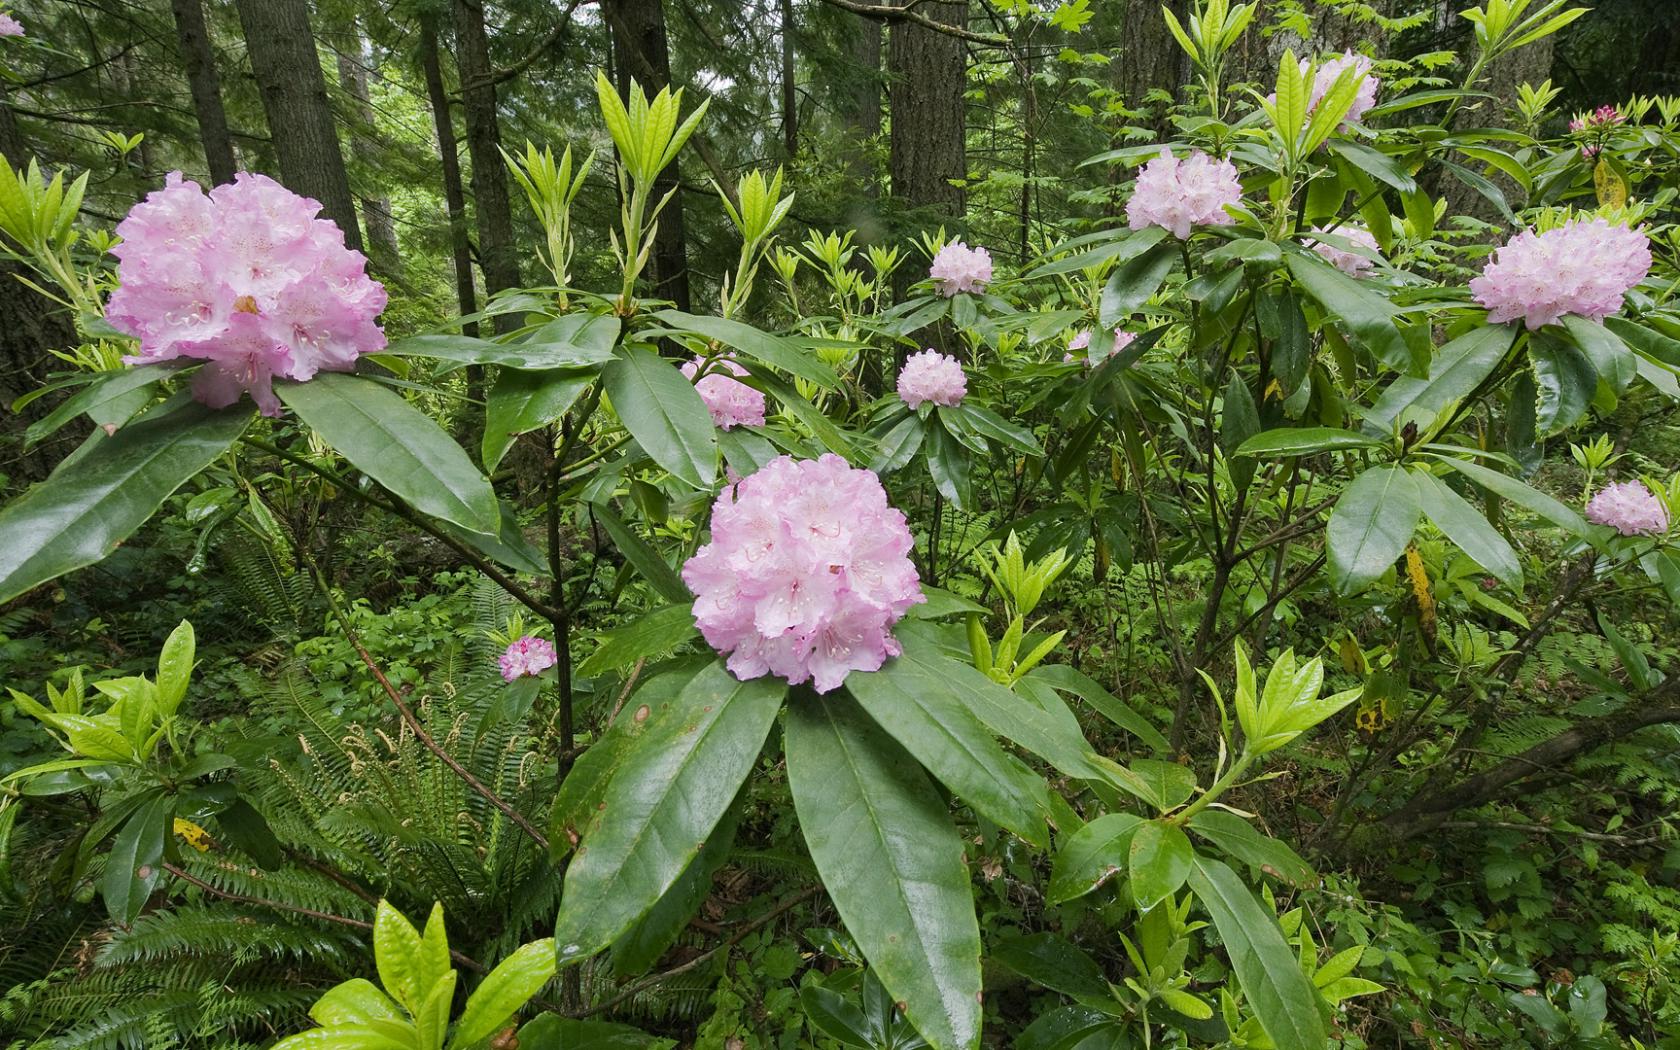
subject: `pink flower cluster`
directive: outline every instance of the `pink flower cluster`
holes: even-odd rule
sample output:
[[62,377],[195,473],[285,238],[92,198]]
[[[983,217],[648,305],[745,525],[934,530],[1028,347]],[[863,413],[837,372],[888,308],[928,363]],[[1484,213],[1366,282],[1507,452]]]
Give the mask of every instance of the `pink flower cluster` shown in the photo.
[[0,38],[9,37],[20,37],[25,35],[24,27],[11,15],[5,12],[0,12]]
[[992,260],[987,248],[969,248],[961,239],[945,245],[933,259],[929,273],[941,295],[952,297],[961,292],[982,293],[993,277]]
[[1170,151],[1164,150],[1140,169],[1127,211],[1130,228],[1135,231],[1151,225],[1161,226],[1181,239],[1188,239],[1194,225],[1230,225],[1234,220],[1225,207],[1240,204],[1241,187],[1236,168],[1228,161],[1215,159],[1198,150],[1180,162]]
[[[1345,249],[1324,239],[1319,239],[1312,249],[1348,276],[1361,277],[1375,267],[1375,262],[1367,255]],[[1328,233],[1332,237],[1338,237],[1345,241],[1368,249],[1374,255],[1380,251],[1375,237],[1366,229],[1358,225],[1346,224],[1328,232],[1321,227],[1314,227],[1311,232],[1315,235]]]
[[960,403],[966,392],[966,378],[960,362],[954,357],[941,354],[930,348],[920,353],[909,356],[897,380],[897,390],[900,397],[911,409],[918,409],[925,401],[940,406],[954,406]]
[[1608,484],[1587,503],[1586,516],[1591,522],[1612,527],[1624,536],[1661,536],[1667,532],[1669,525],[1668,511],[1659,499],[1640,481]]
[[[695,383],[696,390],[709,411],[716,426],[726,431],[738,426],[764,426],[766,417],[766,398],[763,393],[731,377],[748,374],[746,370],[733,360],[722,358],[713,360],[708,372]],[[697,359],[684,364],[681,369],[684,375],[692,380],[699,370],[702,361]]]
[[1100,350],[1090,348],[1094,336],[1091,329],[1080,330],[1068,343],[1068,352],[1064,354],[1063,363],[1072,363],[1082,359],[1076,355],[1075,351],[1085,351],[1083,362],[1087,368],[1093,368],[1134,341],[1137,337],[1135,333],[1117,327],[1104,341],[1108,345]]
[[872,471],[852,468],[843,459],[831,454],[801,462],[783,455],[720,494],[713,508],[712,537],[682,568],[682,578],[693,593],[696,624],[709,645],[728,656],[727,669],[742,681],[772,673],[796,685],[810,680],[819,694],[835,690],[852,670],[873,671],[902,650],[890,632],[910,606],[925,601],[915,568],[908,557],[913,542],[904,514],[888,505],[884,489]]
[[1571,120],[1569,124],[1569,131],[1577,133],[1592,128],[1611,126],[1622,123],[1625,118],[1615,106],[1605,105],[1598,108],[1591,113]]
[[[1375,105],[1381,80],[1372,73],[1373,63],[1368,57],[1349,52],[1320,64],[1315,74],[1308,101],[1308,115],[1309,119],[1343,73],[1350,68],[1363,75],[1352,103],[1338,130],[1345,131]],[[1304,74],[1312,64],[1306,59],[1300,59],[1299,70]],[[1275,92],[1267,96],[1267,102],[1276,105]]]
[[1596,217],[1574,220],[1542,233],[1524,231],[1505,243],[1469,286],[1476,301],[1489,309],[1489,322],[1498,324],[1521,318],[1531,331],[1556,322],[1564,315],[1574,314],[1598,321],[1621,310],[1624,294],[1644,279],[1653,262],[1646,234]]
[[266,416],[279,416],[280,404],[270,385],[273,376],[309,380],[318,370],[352,370],[359,355],[383,349],[386,338],[376,319],[386,304],[385,288],[366,274],[364,256],[345,247],[340,229],[330,221],[316,218],[320,203],[293,193],[266,176],[244,173],[206,195],[197,184],[172,171],[164,187],[133,208],[115,230],[124,240],[111,251],[118,257],[120,287],[111,295],[105,315],[114,328],[140,338],[139,355],[125,359],[133,365],[185,357],[206,360],[193,385],[195,397],[214,408],[227,407],[248,391]]
[[505,681],[511,682],[522,677],[533,677],[557,663],[557,652],[553,644],[547,640],[536,636],[524,636],[510,644],[499,659],[501,673]]

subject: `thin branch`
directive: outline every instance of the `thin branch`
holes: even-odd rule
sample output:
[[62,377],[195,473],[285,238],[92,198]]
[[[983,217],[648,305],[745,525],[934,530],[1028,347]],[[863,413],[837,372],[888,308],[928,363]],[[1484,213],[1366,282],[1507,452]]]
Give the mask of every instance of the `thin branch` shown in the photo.
[[975,32],[962,26],[945,24],[914,10],[913,6],[899,7],[890,5],[862,3],[857,0],[822,0],[830,5],[865,17],[884,22],[906,22],[969,42],[990,47],[1007,47],[1012,43],[1007,37],[996,34]]

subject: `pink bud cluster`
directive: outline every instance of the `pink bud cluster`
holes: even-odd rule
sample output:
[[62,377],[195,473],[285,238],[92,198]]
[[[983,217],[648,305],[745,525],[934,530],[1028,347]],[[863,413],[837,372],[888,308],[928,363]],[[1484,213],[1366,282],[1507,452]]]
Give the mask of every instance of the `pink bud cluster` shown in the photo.
[[124,239],[111,251],[119,258],[119,287],[110,297],[105,317],[117,330],[140,338],[139,353],[125,361],[142,364],[185,357],[207,361],[192,384],[196,398],[214,408],[228,407],[248,391],[266,416],[279,416],[280,404],[270,385],[274,376],[307,381],[320,370],[352,370],[359,355],[383,349],[386,337],[376,320],[386,303],[386,289],[367,275],[362,254],[346,248],[339,227],[317,216],[321,204],[291,192],[267,176],[245,173],[206,194],[197,184],[172,171],[164,187],[133,208],[115,231]]
[[[1092,347],[1094,332],[1088,328],[1080,331],[1068,342],[1068,352],[1064,354],[1063,363],[1071,363],[1082,360],[1086,368],[1093,368],[1137,339],[1136,333],[1116,328],[1101,341],[1107,346]],[[1085,352],[1082,359],[1077,353],[1081,351]]]
[[[1368,255],[1346,249],[1328,240],[1320,239],[1313,246],[1313,250],[1343,272],[1352,277],[1362,277],[1376,265],[1373,259]],[[1314,227],[1311,232],[1315,236],[1328,233],[1332,237],[1340,237],[1343,241],[1368,249],[1372,255],[1378,254],[1379,247],[1375,238],[1366,228],[1348,223],[1330,232],[1321,227]]]
[[933,259],[930,269],[930,276],[940,294],[951,298],[960,293],[982,293],[993,277],[993,263],[986,248],[970,248],[964,241],[956,240],[945,245]]
[[1500,323],[1521,319],[1531,331],[1556,322],[1566,314],[1575,314],[1597,322],[1621,309],[1624,295],[1647,276],[1653,261],[1645,233],[1596,217],[1575,220],[1541,233],[1526,230],[1505,243],[1469,286],[1477,302],[1489,309],[1489,322]]
[[24,27],[10,14],[5,12],[0,12],[0,38],[9,37],[20,37],[25,35]]
[[1578,133],[1591,128],[1598,128],[1621,124],[1626,119],[1614,105],[1604,105],[1588,114],[1571,120],[1568,127],[1571,132]]
[[1215,159],[1198,150],[1180,162],[1170,151],[1164,150],[1140,169],[1127,211],[1130,228],[1135,231],[1151,225],[1161,226],[1181,239],[1188,239],[1194,225],[1230,225],[1234,220],[1225,208],[1241,204],[1241,187],[1236,168],[1228,161]]
[[523,677],[534,677],[557,663],[557,652],[553,644],[547,640],[536,636],[524,636],[511,643],[499,658],[500,669],[504,680],[511,682]]
[[1640,481],[1608,484],[1587,503],[1586,516],[1592,523],[1614,527],[1622,536],[1662,536],[1669,529],[1669,514],[1662,502]]
[[900,397],[911,409],[917,409],[925,402],[948,407],[958,405],[966,394],[966,378],[960,362],[954,357],[941,354],[931,348],[909,356],[897,380],[897,390]]
[[[744,368],[734,361],[726,358],[713,359],[708,372],[695,383],[696,390],[709,411],[716,426],[723,430],[729,430],[737,426],[764,426],[766,418],[766,398],[763,393],[731,377],[749,374]],[[702,362],[697,359],[684,364],[681,369],[684,375],[692,380],[699,371]]]
[[830,453],[814,461],[781,456],[721,493],[713,507],[711,540],[682,567],[682,578],[693,593],[696,624],[709,645],[728,656],[727,669],[742,681],[773,673],[793,684],[811,681],[819,694],[838,688],[852,670],[873,671],[902,650],[890,631],[912,605],[925,601],[915,568],[908,556],[913,541],[904,514],[888,505],[884,489],[872,471],[852,468],[843,459]]

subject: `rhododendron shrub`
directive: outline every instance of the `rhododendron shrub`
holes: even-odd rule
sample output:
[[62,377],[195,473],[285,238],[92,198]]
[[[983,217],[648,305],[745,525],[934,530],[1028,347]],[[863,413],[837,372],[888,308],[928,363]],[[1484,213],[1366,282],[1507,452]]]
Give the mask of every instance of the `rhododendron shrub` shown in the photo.
[[1661,536],[1667,532],[1670,518],[1667,508],[1644,483],[1637,481],[1610,484],[1597,493],[1587,504],[1586,515],[1589,521],[1611,527],[1624,536]]
[[1621,310],[1625,295],[1648,275],[1652,262],[1649,240],[1643,231],[1597,217],[1572,219],[1560,226],[1538,233],[1526,229],[1497,250],[1470,288],[1477,302],[1488,308],[1490,323],[1521,320],[1530,331],[1556,322],[1571,313],[1597,322]]
[[334,223],[318,217],[319,203],[291,192],[267,176],[241,172],[234,183],[216,187],[208,194],[177,171],[117,226],[118,285],[107,306],[106,317],[117,330],[139,338],[138,352],[126,359],[134,365],[184,358],[205,360],[194,381],[195,397],[214,408],[226,407],[248,392],[266,415],[277,416],[281,408],[270,383],[277,377],[306,381],[322,370],[350,370],[360,355],[380,351],[387,341],[377,319],[387,303],[385,288],[366,274],[364,256],[344,246],[343,234]]
[[534,677],[557,664],[557,653],[552,642],[537,636],[525,636],[512,641],[499,658],[499,667],[504,680],[511,682],[523,677]]
[[1181,239],[1189,238],[1195,226],[1224,226],[1236,221],[1226,209],[1241,202],[1241,187],[1236,167],[1227,160],[1214,159],[1198,149],[1181,161],[1167,150],[1140,169],[1126,212],[1131,229],[1140,230],[1151,225],[1160,226]]
[[993,278],[993,265],[989,251],[983,247],[972,248],[959,239],[946,244],[935,256],[930,267],[930,275],[939,294],[949,297],[962,293],[979,293],[984,291]]
[[910,409],[918,409],[924,402],[946,407],[955,406],[961,402],[966,391],[966,378],[959,360],[931,349],[909,356],[898,377],[897,388],[899,396]]
[[764,394],[732,377],[749,374],[740,364],[727,358],[717,358],[708,363],[701,358],[682,365],[682,373],[692,380],[704,365],[708,371],[695,382],[695,387],[717,427],[726,431],[738,426],[763,426],[765,422],[766,399]]

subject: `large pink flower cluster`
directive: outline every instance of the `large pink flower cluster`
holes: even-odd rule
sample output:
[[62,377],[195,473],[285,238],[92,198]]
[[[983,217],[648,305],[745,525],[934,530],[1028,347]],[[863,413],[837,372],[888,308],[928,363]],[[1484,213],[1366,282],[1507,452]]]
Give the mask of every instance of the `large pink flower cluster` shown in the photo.
[[1151,225],[1161,226],[1181,239],[1188,239],[1194,225],[1230,225],[1234,220],[1225,207],[1241,203],[1241,187],[1236,168],[1228,161],[1215,159],[1198,150],[1180,162],[1170,151],[1164,150],[1140,169],[1127,211],[1130,228],[1136,231]]
[[945,245],[937,254],[931,264],[930,275],[940,293],[948,297],[964,292],[982,293],[993,277],[993,264],[988,250],[984,248],[970,248],[964,241],[956,240]]
[[511,682],[522,677],[533,677],[557,663],[557,651],[552,643],[538,636],[524,636],[511,643],[499,658],[500,669],[504,680]]
[[[766,399],[765,394],[731,377],[748,374],[746,370],[732,359],[714,359],[708,372],[695,383],[696,390],[709,411],[716,426],[726,431],[738,426],[764,426],[766,417]],[[685,363],[681,369],[684,375],[691,379],[698,373],[701,362],[697,360]]]
[[[1362,277],[1376,265],[1373,259],[1367,255],[1348,250],[1327,240],[1319,239],[1312,249],[1348,276]],[[1374,255],[1379,253],[1378,243],[1369,230],[1357,225],[1347,224],[1330,231],[1328,235],[1367,249]],[[1328,232],[1320,227],[1314,227],[1311,232],[1316,235]]]
[[966,392],[966,378],[960,362],[954,357],[941,354],[930,348],[920,353],[909,356],[897,380],[897,390],[900,397],[911,409],[918,409],[925,401],[940,406],[954,406],[960,403]]
[[1644,279],[1653,262],[1645,233],[1596,217],[1575,220],[1542,233],[1524,231],[1507,242],[1469,285],[1476,301],[1490,310],[1488,321],[1498,324],[1521,318],[1531,331],[1556,322],[1570,313],[1598,321],[1621,310],[1624,294]]
[[1612,527],[1625,536],[1661,536],[1667,532],[1669,525],[1668,511],[1657,497],[1640,481],[1609,484],[1589,501],[1586,508],[1586,517],[1594,523]]
[[383,286],[366,275],[364,256],[345,247],[341,230],[331,221],[316,218],[320,203],[293,193],[266,176],[245,173],[209,193],[172,171],[164,187],[133,208],[115,230],[124,240],[111,251],[118,257],[120,286],[109,299],[105,317],[116,329],[141,339],[139,352],[128,363],[148,363],[183,357],[206,360],[193,385],[195,397],[214,408],[226,407],[248,391],[266,415],[277,416],[281,406],[270,385],[275,376],[307,381],[320,370],[352,370],[359,355],[383,349],[386,337],[376,320],[387,300]]
[[5,12],[0,12],[0,38],[7,37],[20,37],[25,35],[25,28],[13,16]]
[[698,628],[710,646],[728,655],[728,670],[742,681],[773,673],[794,685],[810,680],[820,694],[836,689],[852,670],[873,671],[901,651],[890,630],[911,606],[925,600],[909,553],[913,541],[904,514],[888,505],[884,489],[872,471],[852,468],[839,456],[799,461],[783,455],[721,493],[713,507],[712,539],[684,564],[681,577],[695,595],[694,614]]
[[1137,338],[1137,334],[1121,328],[1116,328],[1105,337],[1097,347],[1092,346],[1094,335],[1091,329],[1084,329],[1079,332],[1069,341],[1068,352],[1064,354],[1063,363],[1071,363],[1081,360],[1074,351],[1085,351],[1083,362],[1087,368],[1093,368],[1100,364],[1115,353],[1123,349]]

